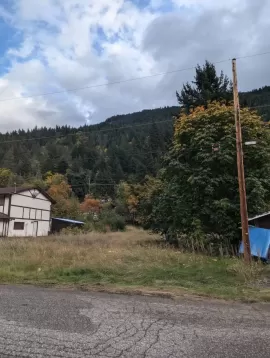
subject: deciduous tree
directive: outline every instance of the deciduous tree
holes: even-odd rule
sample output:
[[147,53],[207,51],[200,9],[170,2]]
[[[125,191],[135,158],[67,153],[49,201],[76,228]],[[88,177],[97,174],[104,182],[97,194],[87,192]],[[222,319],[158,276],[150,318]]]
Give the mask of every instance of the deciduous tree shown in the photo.
[[[170,228],[175,232],[192,233],[199,230],[204,233],[216,233],[232,242],[238,239],[239,228],[240,224],[238,183],[237,176],[234,113],[233,106],[226,106],[215,102],[209,103],[208,108],[198,107],[188,115],[183,113],[176,121],[173,145],[166,161],[166,165],[163,177],[164,181],[164,188],[153,210],[157,226],[160,231]],[[269,132],[265,128],[259,114],[246,108],[241,110],[243,141],[253,140],[257,142],[256,146],[244,147],[244,155],[248,209],[250,215],[261,213],[270,208],[270,154],[269,150],[270,144]],[[219,149],[213,152],[213,146]]]

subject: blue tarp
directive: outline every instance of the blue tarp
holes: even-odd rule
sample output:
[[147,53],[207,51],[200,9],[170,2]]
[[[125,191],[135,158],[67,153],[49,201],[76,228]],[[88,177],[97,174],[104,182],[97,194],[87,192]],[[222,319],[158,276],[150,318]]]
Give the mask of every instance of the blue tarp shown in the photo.
[[[252,256],[255,256],[264,259],[268,259],[268,253],[270,246],[270,230],[268,229],[259,228],[255,227],[249,227],[249,235],[251,248],[251,252]],[[239,253],[243,253],[243,243],[241,243]]]

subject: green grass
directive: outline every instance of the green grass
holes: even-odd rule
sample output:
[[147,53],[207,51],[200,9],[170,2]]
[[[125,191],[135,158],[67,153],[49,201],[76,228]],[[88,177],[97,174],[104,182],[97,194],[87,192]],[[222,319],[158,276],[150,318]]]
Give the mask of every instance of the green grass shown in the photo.
[[54,284],[88,288],[99,287],[103,289],[132,291],[137,290],[151,290],[163,292],[170,292],[174,295],[193,294],[229,299],[258,300],[270,301],[270,289],[257,287],[256,283],[263,278],[270,277],[269,267],[255,262],[249,268],[238,258],[217,258],[194,254],[184,253],[161,245],[157,246],[157,237],[142,230],[128,228],[127,232],[102,234],[93,232],[88,235],[74,236],[58,236],[43,238],[37,238],[1,239],[0,244],[0,283]]

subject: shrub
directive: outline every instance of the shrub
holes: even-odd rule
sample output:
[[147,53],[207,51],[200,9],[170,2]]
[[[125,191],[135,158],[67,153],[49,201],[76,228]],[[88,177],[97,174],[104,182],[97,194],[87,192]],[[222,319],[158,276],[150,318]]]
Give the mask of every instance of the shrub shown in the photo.
[[102,232],[113,231],[124,231],[125,229],[126,224],[125,219],[124,217],[116,213],[115,210],[108,209],[104,209],[100,214],[94,215],[90,214],[85,217],[84,218],[85,222],[84,229],[85,232],[94,231]]
[[105,210],[101,213],[99,222],[105,227],[109,227],[111,231],[124,231],[126,225],[124,217],[123,217],[118,214],[113,210]]

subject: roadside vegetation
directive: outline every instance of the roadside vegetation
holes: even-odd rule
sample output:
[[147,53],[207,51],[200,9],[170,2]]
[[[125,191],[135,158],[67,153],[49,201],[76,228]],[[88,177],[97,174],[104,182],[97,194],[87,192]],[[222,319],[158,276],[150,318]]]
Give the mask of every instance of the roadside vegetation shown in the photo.
[[160,240],[160,236],[151,234],[143,230],[128,227],[125,232],[91,233],[71,236],[67,235],[52,236],[44,238],[34,238],[0,239],[0,283],[48,284],[89,289],[108,290],[114,292],[152,292],[167,293],[177,296],[185,294],[195,294],[226,299],[259,300],[270,301],[270,291],[264,288],[262,284],[269,273],[269,267],[255,262],[249,267],[245,266],[241,259],[222,256],[218,257],[208,256],[194,252],[187,252],[168,246]]

